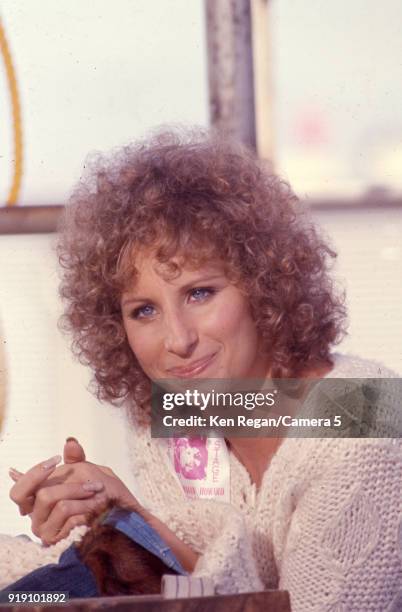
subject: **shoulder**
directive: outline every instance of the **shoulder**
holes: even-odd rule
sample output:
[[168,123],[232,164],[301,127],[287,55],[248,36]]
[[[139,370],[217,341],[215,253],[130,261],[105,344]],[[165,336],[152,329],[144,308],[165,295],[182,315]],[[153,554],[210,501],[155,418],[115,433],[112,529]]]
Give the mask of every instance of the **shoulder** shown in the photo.
[[328,373],[328,378],[354,378],[395,378],[399,376],[399,374],[385,366],[380,361],[362,358],[359,355],[335,353],[331,357],[333,364],[333,369]]
[[402,440],[398,438],[322,438],[294,440],[298,448],[293,447],[293,464],[288,469],[288,473],[278,474],[278,500],[291,498],[295,508],[299,506],[299,502],[313,514],[311,520],[331,513],[350,506],[351,502],[358,497],[364,497],[366,507],[377,508],[379,515],[391,514],[395,520],[394,512],[400,514],[402,490]]
[[[280,455],[282,472],[278,470],[281,482],[280,487],[284,487],[287,481],[303,483],[302,489],[312,483],[318,483],[321,479],[335,481],[341,484],[338,476],[342,473],[350,479],[358,481],[370,474],[378,476],[383,472],[381,478],[389,475],[390,464],[395,467],[402,482],[402,438],[366,437],[326,437],[314,438],[287,438],[278,453]],[[285,465],[290,478],[285,478],[283,465]]]

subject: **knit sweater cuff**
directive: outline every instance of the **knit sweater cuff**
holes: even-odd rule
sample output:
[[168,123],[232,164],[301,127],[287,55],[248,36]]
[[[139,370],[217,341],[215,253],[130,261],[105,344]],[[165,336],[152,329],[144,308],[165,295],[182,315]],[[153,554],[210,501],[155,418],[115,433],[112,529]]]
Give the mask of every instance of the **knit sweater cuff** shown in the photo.
[[9,585],[38,568],[53,563],[57,563],[62,552],[69,547],[72,543],[81,539],[88,528],[84,526],[78,526],[71,531],[68,537],[51,546],[47,547],[33,541],[26,536],[19,536],[15,537],[3,534],[0,534],[0,589],[4,588]]
[[225,594],[257,591],[261,591],[264,587],[259,575],[252,549],[252,542],[244,524],[231,517],[222,533],[208,546],[198,561],[193,573],[194,577],[207,577],[212,578],[217,594]]

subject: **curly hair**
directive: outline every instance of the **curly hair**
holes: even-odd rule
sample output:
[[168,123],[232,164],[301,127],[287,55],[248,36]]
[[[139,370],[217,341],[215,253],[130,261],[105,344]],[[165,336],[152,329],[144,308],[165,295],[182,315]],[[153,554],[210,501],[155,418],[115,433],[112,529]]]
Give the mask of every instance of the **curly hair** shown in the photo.
[[264,346],[269,353],[275,378],[295,377],[322,362],[331,362],[330,349],[344,334],[345,309],[342,295],[337,295],[328,273],[330,261],[336,256],[306,216],[288,185],[271,171],[268,165],[243,147],[217,134],[199,130],[176,130],[158,132],[146,140],[119,149],[108,156],[98,155],[87,164],[86,171],[74,191],[66,210],[58,247],[62,278],[60,293],[66,304],[61,326],[73,333],[73,350],[81,362],[91,366],[94,372],[92,389],[99,399],[118,404],[125,400],[130,405],[146,408],[150,384],[129,346],[123,325],[120,304],[121,294],[135,276],[135,254],[144,249],[152,249],[160,262],[168,263],[174,255],[185,255],[186,264],[196,266],[204,261],[217,258],[223,262],[229,278],[245,291],[250,301],[251,311]]

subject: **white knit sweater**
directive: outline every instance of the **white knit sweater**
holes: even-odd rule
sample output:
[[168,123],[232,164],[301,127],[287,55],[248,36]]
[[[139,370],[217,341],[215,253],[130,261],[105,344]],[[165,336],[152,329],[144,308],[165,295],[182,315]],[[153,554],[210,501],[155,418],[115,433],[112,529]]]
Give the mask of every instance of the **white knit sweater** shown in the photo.
[[[131,444],[135,475],[141,485],[143,500],[150,510],[168,525],[182,539],[202,555],[195,569],[195,575],[209,575],[214,578],[218,592],[224,593],[259,590],[263,588],[280,588],[290,591],[292,612],[358,612],[398,610],[398,593],[402,585],[402,441],[398,439],[337,439],[333,438],[303,439],[285,439],[264,474],[260,490],[256,489],[243,465],[231,453],[231,504],[205,500],[187,501],[179,484],[167,467],[161,455],[160,445],[144,430],[135,433]],[[395,377],[393,373],[378,364],[353,357],[336,355],[330,378],[366,378]],[[396,411],[402,410],[402,406],[396,405]]]
[[[230,458],[231,482],[231,504],[204,500],[188,501],[181,487],[166,464],[158,441],[151,439],[147,429],[131,432],[131,447],[134,473],[141,488],[141,501],[182,539],[201,554],[194,574],[213,576],[218,593],[251,591],[266,588],[280,588],[290,591],[292,612],[352,612],[397,610],[402,584],[402,442],[398,439],[286,439],[271,461],[258,492],[242,464],[231,453]],[[396,375],[377,364],[356,358],[336,355],[330,378],[391,377]],[[11,563],[12,538],[7,539],[8,557],[4,556],[0,535],[0,577],[6,570],[10,582],[21,575],[17,568],[21,548]],[[49,548],[43,563],[34,563],[34,567],[50,562]],[[63,546],[61,542],[53,553],[56,560]]]

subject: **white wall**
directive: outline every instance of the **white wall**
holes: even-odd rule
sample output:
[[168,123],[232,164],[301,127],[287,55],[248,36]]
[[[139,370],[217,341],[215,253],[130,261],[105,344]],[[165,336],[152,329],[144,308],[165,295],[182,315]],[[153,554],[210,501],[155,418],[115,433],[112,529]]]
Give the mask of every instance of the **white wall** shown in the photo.
[[349,315],[349,335],[344,341],[340,349],[381,361],[402,375],[402,210],[372,210],[357,212],[315,212],[314,216],[330,237],[338,255],[334,273],[346,290]]

